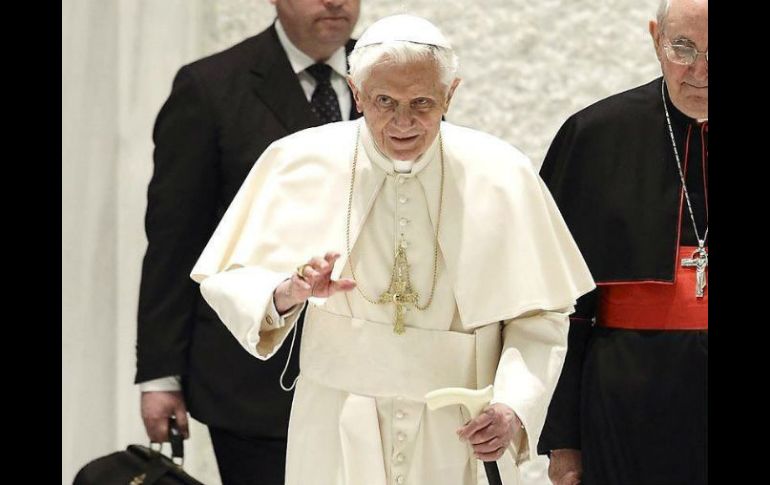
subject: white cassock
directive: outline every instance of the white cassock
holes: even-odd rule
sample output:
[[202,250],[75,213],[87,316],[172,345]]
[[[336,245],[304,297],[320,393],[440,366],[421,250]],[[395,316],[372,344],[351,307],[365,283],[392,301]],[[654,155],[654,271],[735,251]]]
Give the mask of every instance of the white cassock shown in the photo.
[[[369,304],[356,289],[324,300],[311,299],[303,329],[300,368],[289,425],[286,485],[351,485],[422,484],[463,485],[487,483],[483,468],[467,442],[461,442],[454,431],[468,420],[456,405],[429,412],[424,403],[425,392],[444,387],[481,388],[494,383],[494,402],[506,403],[525,425],[498,463],[505,485],[518,483],[518,465],[533,456],[566,351],[569,314],[577,297],[595,288],[591,276],[553,201],[529,160],[512,146],[490,135],[444,122],[440,125],[444,149],[445,179],[439,238],[438,276],[433,303],[425,310],[408,310],[404,335],[393,333],[394,306]],[[273,289],[307,259],[333,250],[342,254],[331,277],[351,277],[345,239],[353,151],[359,129],[358,156],[350,226],[352,257],[359,288],[374,300],[389,287],[396,243],[405,240],[412,285],[424,306],[432,286],[435,226],[438,218],[441,171],[439,136],[406,174],[394,173],[393,163],[376,148],[363,119],[305,130],[272,143],[254,166],[194,268],[191,277],[200,283],[203,296],[246,350],[259,359],[269,359],[284,342],[298,317],[295,310],[285,321],[270,317]]]

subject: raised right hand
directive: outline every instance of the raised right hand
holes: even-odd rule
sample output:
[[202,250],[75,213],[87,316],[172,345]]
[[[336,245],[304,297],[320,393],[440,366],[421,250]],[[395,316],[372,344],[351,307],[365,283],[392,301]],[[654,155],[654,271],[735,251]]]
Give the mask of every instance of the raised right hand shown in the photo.
[[295,272],[292,277],[280,283],[274,292],[274,301],[277,310],[281,315],[294,306],[303,303],[311,296],[325,298],[331,296],[340,291],[349,291],[356,287],[355,281],[348,279],[331,280],[331,275],[334,265],[340,254],[333,252],[327,252],[324,257],[313,257],[303,268],[302,278]]

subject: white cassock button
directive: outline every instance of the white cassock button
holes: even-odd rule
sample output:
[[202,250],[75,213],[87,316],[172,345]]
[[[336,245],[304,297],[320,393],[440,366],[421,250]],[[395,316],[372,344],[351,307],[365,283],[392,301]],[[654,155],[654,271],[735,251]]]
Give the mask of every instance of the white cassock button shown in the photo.
[[406,180],[405,179],[404,177],[400,177],[398,183],[402,185],[404,184]]
[[402,204],[406,203],[408,199],[407,198],[406,196],[400,196],[399,201]]
[[397,432],[397,437],[398,441],[402,442],[405,441],[406,437],[405,433],[401,432],[399,432],[398,434]]
[[405,415],[405,413],[401,410],[397,410],[396,415],[397,418],[399,419],[403,419]]
[[273,324],[273,320],[271,316],[267,314],[266,319],[268,325],[272,325]]
[[400,222],[399,220],[399,223],[402,227],[406,225],[408,223],[408,219],[404,218],[401,218]]
[[397,463],[403,463],[405,459],[405,457],[403,453],[400,453],[396,455],[395,459]]
[[403,399],[403,396],[397,396],[394,398],[398,401],[403,401],[404,397]]
[[405,479],[403,475],[399,475],[396,479],[396,481],[399,485],[404,483],[405,481]]

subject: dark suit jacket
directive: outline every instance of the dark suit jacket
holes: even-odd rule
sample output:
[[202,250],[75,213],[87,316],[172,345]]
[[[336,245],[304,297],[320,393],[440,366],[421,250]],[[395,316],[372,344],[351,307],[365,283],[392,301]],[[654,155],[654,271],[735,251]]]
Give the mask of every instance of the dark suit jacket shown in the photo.
[[[288,355],[288,344],[269,361],[262,362],[247,354],[201,297],[198,286],[189,277],[189,273],[222,216],[256,160],[273,141],[300,130],[321,124],[312,112],[299,82],[278,39],[276,29],[272,27],[224,51],[182,67],[175,78],[171,94],[159,113],[154,130],[154,172],[148,188],[148,203],[145,223],[148,245],[143,264],[138,313],[137,364],[136,383],[171,375],[180,375],[188,409],[195,418],[209,425],[252,436],[285,438],[292,395],[279,389],[278,378]],[[297,345],[284,383],[289,384],[298,373]],[[354,44],[351,40],[347,46],[348,53]],[[354,108],[351,118],[358,116]]]

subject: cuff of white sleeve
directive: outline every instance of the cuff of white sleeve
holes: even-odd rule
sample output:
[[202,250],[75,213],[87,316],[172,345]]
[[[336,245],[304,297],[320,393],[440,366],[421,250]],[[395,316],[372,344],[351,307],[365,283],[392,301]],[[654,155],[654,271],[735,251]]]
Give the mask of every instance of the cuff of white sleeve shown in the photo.
[[181,391],[181,381],[180,376],[168,376],[139,383],[140,392],[172,392]]
[[288,312],[281,316],[275,307],[274,299],[271,298],[260,326],[259,330],[252,328],[247,335],[247,344],[254,350],[257,357],[266,360],[272,357],[281,347],[286,338],[296,324],[306,303],[295,305]]
[[282,315],[278,311],[275,305],[275,299],[272,298],[267,310],[265,318],[261,327],[263,331],[268,330],[274,330],[296,322],[297,318],[304,307],[304,303],[295,305]]
[[530,452],[528,434],[527,429],[523,427],[515,430],[510,446],[510,450],[518,467],[519,466],[530,458]]

